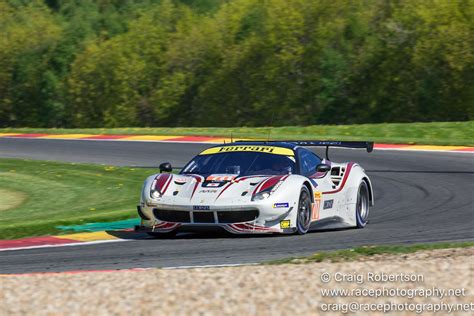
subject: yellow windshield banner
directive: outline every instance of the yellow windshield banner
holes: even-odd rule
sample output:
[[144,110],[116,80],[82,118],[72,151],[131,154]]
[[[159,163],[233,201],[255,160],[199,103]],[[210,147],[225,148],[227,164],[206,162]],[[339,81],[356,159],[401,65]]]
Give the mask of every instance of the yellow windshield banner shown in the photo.
[[290,156],[294,156],[294,151],[288,148],[270,146],[248,145],[243,145],[241,146],[229,146],[215,147],[207,149],[200,153],[200,155],[205,155],[221,153],[232,152],[258,152],[272,154]]

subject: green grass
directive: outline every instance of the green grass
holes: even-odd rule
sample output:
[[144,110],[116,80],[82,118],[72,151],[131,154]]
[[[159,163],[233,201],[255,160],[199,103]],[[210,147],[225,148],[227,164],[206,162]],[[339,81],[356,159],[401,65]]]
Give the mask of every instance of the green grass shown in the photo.
[[248,138],[267,139],[270,132],[270,139],[303,139],[354,140],[370,140],[381,143],[423,144],[444,145],[474,146],[474,121],[466,122],[444,122],[422,123],[392,123],[349,125],[320,125],[306,126],[264,127],[203,128],[186,128],[182,127],[172,128],[136,128],[58,129],[32,128],[6,128],[0,129],[0,133],[16,132],[21,133],[49,133],[53,134],[74,133],[97,134],[128,134],[137,135],[141,134],[152,135],[197,135],[230,137],[231,132],[235,138]]
[[[124,168],[106,166],[9,159],[0,159],[0,206],[8,203],[9,207],[3,207],[0,211],[0,239],[7,239],[61,233],[54,226],[126,219],[136,217],[136,209],[142,184],[146,177],[154,172],[154,169]],[[23,201],[19,205],[12,202],[12,195],[22,197]]]
[[328,262],[354,261],[363,257],[368,257],[383,254],[406,254],[424,250],[430,250],[452,248],[461,248],[474,247],[474,242],[457,242],[455,243],[440,243],[426,244],[404,245],[393,245],[371,246],[366,246],[349,249],[334,251],[319,252],[307,257],[294,257],[271,261],[270,261],[265,264],[302,264],[327,261]]

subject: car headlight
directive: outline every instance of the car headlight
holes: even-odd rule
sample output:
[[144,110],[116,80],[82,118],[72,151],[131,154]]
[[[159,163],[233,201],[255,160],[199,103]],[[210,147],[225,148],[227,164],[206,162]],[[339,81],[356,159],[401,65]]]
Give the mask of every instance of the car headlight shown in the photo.
[[268,199],[266,198],[270,197],[271,193],[268,191],[263,191],[265,192],[261,192],[255,195],[254,195],[252,200],[256,201],[261,200]]
[[151,190],[150,195],[150,197],[154,199],[158,199],[162,197],[161,193],[157,190]]
[[257,201],[264,200],[268,198],[280,187],[283,182],[287,177],[288,176],[274,176],[264,180],[258,185],[256,190],[254,190],[259,192],[255,193],[254,191],[254,193],[251,200],[253,201]]

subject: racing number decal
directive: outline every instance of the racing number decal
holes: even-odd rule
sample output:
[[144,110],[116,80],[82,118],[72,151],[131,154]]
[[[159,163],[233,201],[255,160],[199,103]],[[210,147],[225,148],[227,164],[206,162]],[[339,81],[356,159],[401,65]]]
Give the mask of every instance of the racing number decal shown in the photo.
[[311,220],[314,221],[319,219],[320,213],[321,194],[321,192],[314,192],[314,202],[312,205],[312,216]]
[[214,181],[219,182],[230,181],[234,180],[237,176],[236,175],[228,176],[215,176],[211,175],[206,178],[206,181]]

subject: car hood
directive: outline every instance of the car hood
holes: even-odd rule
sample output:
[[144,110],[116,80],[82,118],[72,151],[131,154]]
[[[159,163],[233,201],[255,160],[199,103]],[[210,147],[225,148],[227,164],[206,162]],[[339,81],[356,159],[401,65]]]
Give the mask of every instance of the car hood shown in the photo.
[[254,194],[269,188],[288,176],[270,176],[262,175],[237,177],[233,175],[213,175],[205,177],[198,175],[188,175],[160,174],[155,179],[151,186],[163,193],[162,203],[182,206],[187,205],[199,210],[201,206],[204,211],[208,206],[223,205],[227,205],[231,206],[237,204],[248,203]]

